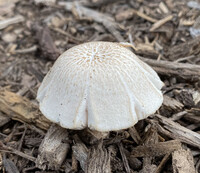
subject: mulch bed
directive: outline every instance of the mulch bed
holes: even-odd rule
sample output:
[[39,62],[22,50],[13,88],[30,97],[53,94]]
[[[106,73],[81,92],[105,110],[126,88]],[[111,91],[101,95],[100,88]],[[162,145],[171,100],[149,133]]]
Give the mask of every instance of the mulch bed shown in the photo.
[[[86,0],[82,1],[40,0],[0,0],[0,172],[16,173],[21,172],[67,172],[93,172],[140,173],[189,173],[200,172],[200,16],[200,3],[187,0],[177,1],[167,0],[163,1],[159,0]],[[162,90],[164,97],[164,101],[160,109],[153,115],[144,120],[139,121],[134,127],[116,132],[111,132],[103,139],[88,129],[79,131],[63,129],[57,125],[51,123],[40,113],[36,99],[37,91],[43,78],[55,61],[58,56],[66,50],[74,46],[89,41],[130,42],[135,48],[131,50],[144,61],[153,67],[165,84]]]

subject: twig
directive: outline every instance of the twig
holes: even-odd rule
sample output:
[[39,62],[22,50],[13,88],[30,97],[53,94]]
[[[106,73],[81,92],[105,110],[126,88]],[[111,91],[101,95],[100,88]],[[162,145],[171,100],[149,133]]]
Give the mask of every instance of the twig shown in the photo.
[[138,11],[134,9],[129,9],[124,12],[123,10],[122,12],[117,14],[116,17],[117,21],[121,21],[126,20],[131,18],[135,15],[136,15],[144,19],[153,23],[157,22],[158,20],[153,18],[149,16],[148,16],[142,12]]
[[200,134],[197,133],[188,129],[173,121],[160,115],[156,114],[155,113],[156,119],[157,117],[159,121],[162,125],[157,124],[157,128],[161,133],[170,137],[174,139],[178,139],[183,142],[190,145],[194,146],[198,148],[200,148]]
[[22,22],[24,21],[24,17],[20,15],[16,16],[12,18],[7,19],[0,21],[0,30],[5,28],[10,25]]
[[0,150],[1,152],[5,152],[12,153],[27,159],[33,162],[35,162],[36,158],[32,156],[30,156],[26,154],[11,147],[4,145],[1,141],[0,144]]
[[142,140],[134,126],[130,128],[129,127],[128,131],[131,136],[136,143],[139,144],[140,144]]
[[50,29],[64,35],[70,38],[70,42],[71,41],[76,44],[80,44],[80,43],[84,42],[84,41],[72,36],[72,35],[66,32],[59,28],[55,28],[51,27]]
[[157,168],[156,173],[160,173],[162,170],[164,166],[168,160],[170,156],[170,153],[169,153],[167,154],[166,154],[162,160]]
[[161,26],[167,22],[171,20],[172,20],[173,16],[174,15],[169,15],[171,16],[168,16],[160,20],[153,24],[151,28],[150,27],[150,31],[154,31]]
[[38,48],[40,49],[43,56],[51,60],[56,60],[60,54],[60,52],[57,48],[51,35],[49,28],[46,26],[43,27],[38,25],[39,24],[36,24],[32,26],[33,31],[37,32],[36,33],[36,39],[39,45]]
[[21,136],[20,142],[18,148],[19,152],[21,150],[23,141],[24,141],[24,139],[27,129],[26,125],[23,126],[25,126],[22,137]]
[[144,18],[144,19],[153,23],[157,23],[158,21],[158,20],[148,16],[145,14],[141,12],[134,10],[134,13],[138,15],[139,17]]
[[126,155],[125,155],[123,146],[121,142],[119,144],[118,142],[119,151],[120,149],[120,154],[121,154],[124,165],[125,168],[127,173],[131,173],[131,172],[128,162]]
[[153,67],[156,72],[162,75],[173,76],[179,77],[179,78],[191,81],[199,81],[200,79],[200,65],[195,65],[187,63],[177,63],[169,61],[166,61],[162,60],[158,61],[151,59],[143,58],[141,57],[139,58],[148,64]]
[[35,45],[29,48],[21,49],[19,49],[14,51],[13,54],[19,54],[17,53],[22,54],[31,53],[36,51],[37,50],[37,46]]

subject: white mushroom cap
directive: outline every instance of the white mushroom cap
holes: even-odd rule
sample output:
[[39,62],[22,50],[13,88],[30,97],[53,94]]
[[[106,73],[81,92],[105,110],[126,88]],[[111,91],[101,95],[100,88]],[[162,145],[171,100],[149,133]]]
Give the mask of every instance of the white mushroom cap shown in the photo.
[[149,115],[154,113],[161,105],[163,101],[163,96],[160,90],[163,85],[162,82],[154,70],[149,66],[140,60],[136,55],[119,43],[105,42],[89,42],[73,47],[62,54],[57,60],[51,69],[45,77],[38,91],[37,99],[40,103],[40,111],[50,120],[61,125],[62,127],[72,129],[81,129],[88,127],[93,130],[102,131],[100,132],[107,131],[124,129],[132,126],[140,120],[145,118]]

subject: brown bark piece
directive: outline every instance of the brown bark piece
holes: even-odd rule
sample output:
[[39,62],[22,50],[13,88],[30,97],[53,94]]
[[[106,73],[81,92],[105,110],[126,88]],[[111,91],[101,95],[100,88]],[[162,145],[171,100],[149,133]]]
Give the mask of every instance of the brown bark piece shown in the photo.
[[[147,132],[146,131],[145,135],[143,139],[144,143],[145,146],[157,144],[158,142],[158,134],[156,130],[152,128],[149,128]],[[145,171],[146,167],[148,167],[150,164],[151,166],[154,159],[155,158],[151,156],[149,157],[144,157],[143,160],[143,169],[141,169]]]
[[167,61],[162,60],[156,61],[158,60],[149,59],[140,57],[140,59],[147,63],[148,64],[158,73],[162,75],[169,76],[173,76],[190,81],[199,81],[200,79],[200,65],[195,65],[187,63],[179,63]]
[[34,27],[33,25],[33,30],[37,31],[36,32],[36,38],[39,44],[39,48],[41,51],[43,56],[51,60],[56,60],[60,54],[59,50],[57,49],[51,36],[50,31],[47,26],[43,27],[39,26],[40,25],[35,25]]
[[87,165],[86,172],[89,173],[111,173],[110,160],[110,154],[106,149],[102,147],[102,144],[100,144],[96,147],[92,147],[89,152],[87,161]]
[[19,173],[19,171],[14,162],[9,159],[3,158],[3,165],[5,169],[5,171],[9,173],[14,173],[12,172],[16,173]]
[[141,173],[154,173],[156,171],[157,167],[157,166],[153,164],[151,165],[147,165],[140,171],[138,172]]
[[165,142],[161,142],[154,144],[150,144],[142,146],[139,146],[133,149],[131,153],[132,156],[137,157],[153,157],[165,155],[165,154],[170,153],[181,148],[181,143],[177,140],[173,140]]
[[132,169],[135,170],[141,169],[142,165],[142,162],[138,159],[130,155],[130,157],[128,157],[129,164]]
[[173,173],[195,173],[195,170],[193,157],[190,151],[191,150],[179,149],[181,150],[174,151],[172,154],[172,159]]
[[79,142],[75,144],[72,148],[73,154],[75,157],[80,163],[80,165],[83,171],[87,170],[86,169],[86,165],[88,157],[88,148],[81,142]]
[[175,99],[172,98],[166,95],[164,95],[163,106],[165,106],[165,109],[173,110],[177,111],[182,109],[184,105]]
[[0,105],[1,111],[8,115],[11,118],[15,120],[17,120],[24,123],[33,124],[38,127],[42,129],[48,129],[51,123],[51,122],[44,117],[36,106],[32,104],[29,100],[14,93],[6,90],[4,89],[0,89]]
[[122,160],[124,164],[125,169],[127,173],[131,173],[131,172],[127,158],[124,151],[124,148],[121,142],[118,144],[118,146],[120,151],[121,157],[122,155]]
[[39,154],[36,161],[36,166],[40,168],[41,169],[45,170],[46,168],[54,170],[58,170],[63,162],[68,152],[69,148],[70,147],[68,143],[64,143],[63,140],[67,140],[68,138],[68,134],[67,129],[65,129],[57,125],[53,124],[49,129],[39,148]]
[[200,53],[200,35],[199,37],[193,38],[190,40],[189,40],[184,43],[174,46],[171,47],[166,55],[167,55],[167,57],[171,60],[175,60],[181,57],[186,57],[191,55],[195,55]]
[[160,115],[156,114],[155,116],[157,117],[160,122],[161,122],[162,126],[157,126],[159,131],[164,134],[174,139],[178,139],[183,142],[199,148],[200,148],[200,134],[197,133],[188,129],[173,121]]
[[140,137],[138,132],[134,126],[130,128],[129,127],[128,131],[131,136],[133,139],[137,144],[141,143],[142,139],[141,141],[141,137]]
[[2,115],[4,114],[0,112],[0,127],[1,127],[10,121],[10,118],[6,116]]

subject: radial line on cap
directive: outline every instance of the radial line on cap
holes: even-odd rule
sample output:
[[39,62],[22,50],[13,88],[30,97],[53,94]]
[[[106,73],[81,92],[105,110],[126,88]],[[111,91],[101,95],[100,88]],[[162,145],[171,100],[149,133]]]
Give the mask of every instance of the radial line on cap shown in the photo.
[[88,72],[87,77],[86,84],[82,98],[79,106],[77,112],[76,110],[76,115],[75,115],[73,123],[74,123],[74,127],[76,127],[76,125],[81,119],[85,119],[84,120],[83,124],[84,123],[82,126],[84,127],[88,126],[88,115],[87,111],[88,103],[89,87],[90,80],[89,78],[89,74]]
[[[131,109],[132,119],[133,117],[134,122],[137,122],[139,120],[143,113],[143,109],[140,102],[139,101],[134,95],[128,86],[126,82],[122,76],[119,72],[118,70],[117,72],[118,74],[122,83],[123,84],[129,98]],[[139,107],[141,111],[139,113],[137,108],[136,107],[136,106],[140,106]],[[137,117],[137,119],[135,118]],[[136,117],[135,116],[136,114]]]
[[143,76],[144,76],[144,77],[148,82],[155,90],[161,97],[162,95],[162,94],[158,89],[149,78],[145,73],[149,73],[144,69],[143,69],[139,63],[135,60],[133,59],[135,58],[130,58],[129,56],[125,55],[123,55],[127,58],[128,58],[134,62],[138,67],[141,71]]

